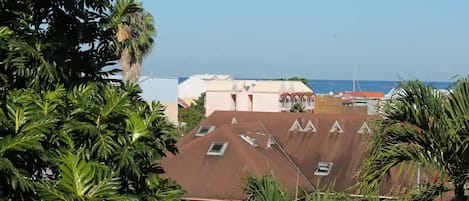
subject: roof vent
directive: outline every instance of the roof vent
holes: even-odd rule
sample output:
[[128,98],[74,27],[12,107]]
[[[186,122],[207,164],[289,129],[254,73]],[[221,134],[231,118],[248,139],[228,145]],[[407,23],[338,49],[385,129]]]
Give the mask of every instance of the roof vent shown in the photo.
[[331,171],[333,163],[331,162],[319,162],[315,169],[314,175],[322,176],[326,176],[329,175],[330,171]]
[[362,125],[357,132],[359,134],[370,134],[371,132],[371,130],[368,125],[366,121],[362,124]]
[[254,147],[258,147],[259,145],[257,143],[255,138],[252,138],[246,135],[242,134],[238,135],[245,141],[249,144]]
[[303,131],[307,132],[309,131],[313,132],[317,132],[317,130],[314,125],[311,121],[310,119],[307,124],[303,129]]
[[238,123],[235,117],[233,117],[231,123],[232,124],[238,124]]
[[337,120],[336,120],[330,130],[330,133],[343,133],[344,131],[341,127]]
[[289,131],[293,131],[298,130],[296,131],[300,130],[299,131],[303,130],[300,123],[299,122],[297,118],[293,123],[290,129],[289,130]]

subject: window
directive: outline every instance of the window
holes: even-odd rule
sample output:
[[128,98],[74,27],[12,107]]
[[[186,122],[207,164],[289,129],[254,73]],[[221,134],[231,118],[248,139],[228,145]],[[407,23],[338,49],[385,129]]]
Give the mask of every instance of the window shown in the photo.
[[196,136],[203,136],[208,133],[209,133],[214,130],[215,126],[200,126],[200,127],[195,135]]
[[228,143],[226,142],[212,142],[212,143],[207,153],[207,155],[213,155],[222,156],[224,153],[228,145]]
[[319,162],[315,169],[314,175],[323,176],[329,175],[330,172],[332,168],[333,163],[331,162]]

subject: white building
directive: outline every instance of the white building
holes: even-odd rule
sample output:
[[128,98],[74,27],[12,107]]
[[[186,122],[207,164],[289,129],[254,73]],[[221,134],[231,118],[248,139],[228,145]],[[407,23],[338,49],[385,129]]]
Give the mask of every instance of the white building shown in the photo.
[[233,77],[229,75],[223,75],[203,74],[199,74],[197,75],[193,75],[189,77],[189,78],[178,85],[178,97],[187,103],[190,104],[195,100],[200,97],[202,93],[203,93],[207,90],[208,84],[211,80],[233,80]]

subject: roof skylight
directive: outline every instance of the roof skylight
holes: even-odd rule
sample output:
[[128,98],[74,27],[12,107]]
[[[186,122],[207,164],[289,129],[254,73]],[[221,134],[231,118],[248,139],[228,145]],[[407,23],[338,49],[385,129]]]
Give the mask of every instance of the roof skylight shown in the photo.
[[212,142],[212,143],[207,153],[207,155],[211,155],[222,156],[224,153],[228,145],[228,142]]
[[215,127],[216,126],[211,126],[203,125],[205,126],[200,126],[198,130],[195,135],[196,136],[203,136],[213,131]]

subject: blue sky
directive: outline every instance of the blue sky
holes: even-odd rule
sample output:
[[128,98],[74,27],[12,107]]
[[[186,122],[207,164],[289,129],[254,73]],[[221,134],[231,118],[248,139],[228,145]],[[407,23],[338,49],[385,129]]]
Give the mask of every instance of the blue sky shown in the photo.
[[241,0],[231,1],[209,0],[186,1],[164,0],[143,0],[143,5],[154,17],[158,32],[153,50],[145,59],[143,64],[144,74],[167,76],[185,76],[198,73],[220,73],[242,78],[270,78],[298,76],[313,79],[352,79],[354,70],[357,78],[363,80],[395,80],[413,78],[430,81],[446,81],[457,75],[469,75],[469,1],[397,0],[342,1],[330,0],[319,1],[305,0],[286,1],[274,0]]

